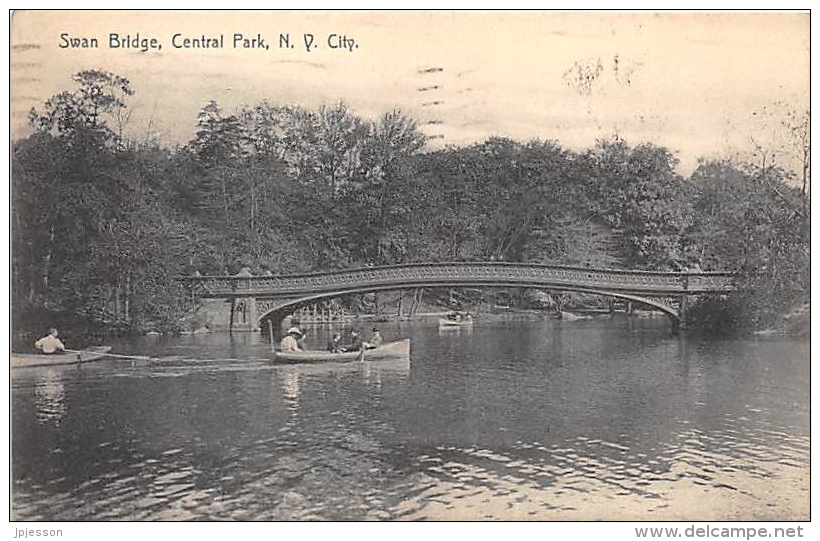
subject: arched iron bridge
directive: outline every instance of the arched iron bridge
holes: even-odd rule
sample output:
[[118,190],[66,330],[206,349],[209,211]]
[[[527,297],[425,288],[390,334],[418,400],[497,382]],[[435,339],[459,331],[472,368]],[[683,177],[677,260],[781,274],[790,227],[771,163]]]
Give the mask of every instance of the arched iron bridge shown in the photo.
[[282,313],[290,307],[354,293],[424,287],[510,287],[586,293],[634,301],[660,310],[670,318],[673,328],[677,328],[683,319],[689,295],[726,294],[732,290],[732,274],[725,272],[663,272],[497,262],[452,262],[448,263],[420,263],[374,267],[303,274],[264,276],[194,276],[184,278],[195,296],[246,300],[250,309],[250,319],[257,329],[263,319],[274,313]]

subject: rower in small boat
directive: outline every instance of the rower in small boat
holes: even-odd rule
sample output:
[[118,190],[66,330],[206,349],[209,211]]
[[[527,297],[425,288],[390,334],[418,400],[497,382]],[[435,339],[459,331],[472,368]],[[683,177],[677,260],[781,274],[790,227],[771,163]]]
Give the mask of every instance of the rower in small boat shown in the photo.
[[280,343],[280,347],[283,352],[301,351],[302,349],[297,342],[305,335],[296,327],[291,327],[287,332],[285,336]]
[[57,339],[58,333],[56,328],[51,328],[46,336],[41,338],[35,342],[35,347],[44,354],[56,354],[65,352],[65,347],[61,340]]
[[380,347],[383,343],[383,339],[378,328],[373,326],[372,331],[371,337],[367,344],[368,349],[372,349]]

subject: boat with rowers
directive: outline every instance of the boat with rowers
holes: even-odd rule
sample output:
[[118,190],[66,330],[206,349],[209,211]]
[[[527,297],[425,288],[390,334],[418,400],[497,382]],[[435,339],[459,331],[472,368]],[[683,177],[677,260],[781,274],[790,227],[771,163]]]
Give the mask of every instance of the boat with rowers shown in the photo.
[[462,317],[460,314],[458,314],[444,318],[439,318],[438,322],[440,328],[445,327],[471,327],[473,324],[473,320],[472,316],[468,315]]
[[11,353],[10,364],[12,368],[21,368],[47,366],[79,364],[99,360],[106,357],[112,346],[93,346],[83,350],[66,352],[61,354],[43,354]]
[[363,360],[369,361],[373,360],[392,359],[410,356],[410,338],[398,341],[386,343],[376,348],[357,351],[334,353],[326,351],[314,350],[291,351],[287,352],[274,351],[272,360],[276,363],[301,363],[324,362],[349,362]]

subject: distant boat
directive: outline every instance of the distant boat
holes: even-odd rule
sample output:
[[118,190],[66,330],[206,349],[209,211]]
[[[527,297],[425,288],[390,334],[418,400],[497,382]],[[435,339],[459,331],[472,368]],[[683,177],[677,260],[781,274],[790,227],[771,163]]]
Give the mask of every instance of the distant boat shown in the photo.
[[562,311],[557,319],[560,319],[564,321],[576,321],[581,320],[592,319],[592,316],[586,315],[579,315],[569,312]]
[[444,318],[439,318],[439,327],[469,327],[473,325],[473,319],[466,319],[456,320]]
[[22,368],[43,366],[66,365],[85,363],[97,360],[104,358],[111,348],[110,346],[93,346],[85,350],[61,354],[37,354],[11,353],[10,364],[12,368]]
[[386,343],[377,348],[358,351],[338,353],[316,350],[307,350],[291,352],[274,351],[272,360],[277,363],[300,363],[323,362],[349,362],[359,360],[378,360],[405,357],[409,357],[410,351],[410,338],[395,342]]

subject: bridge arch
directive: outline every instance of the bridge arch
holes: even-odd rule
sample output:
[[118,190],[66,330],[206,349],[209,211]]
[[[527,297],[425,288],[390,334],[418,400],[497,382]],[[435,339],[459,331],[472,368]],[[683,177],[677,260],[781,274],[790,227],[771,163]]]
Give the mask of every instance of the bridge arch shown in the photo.
[[[552,291],[563,291],[589,294],[631,301],[652,307],[664,313],[670,320],[674,328],[680,324],[681,319],[680,315],[676,309],[660,300],[619,292],[601,290],[580,286],[554,286],[546,287],[542,284],[523,285],[519,283],[502,284],[470,283],[459,282],[451,285],[441,285],[437,284],[432,287],[451,287],[455,288],[472,287],[486,287],[538,289]],[[414,286],[375,286],[353,287],[335,291],[318,293],[294,298],[256,301],[260,306],[258,317],[258,322],[260,326],[265,319],[274,315],[283,313],[287,310],[302,305],[359,293],[369,293],[379,291],[394,291],[416,287],[431,287],[430,285],[419,284]]]

